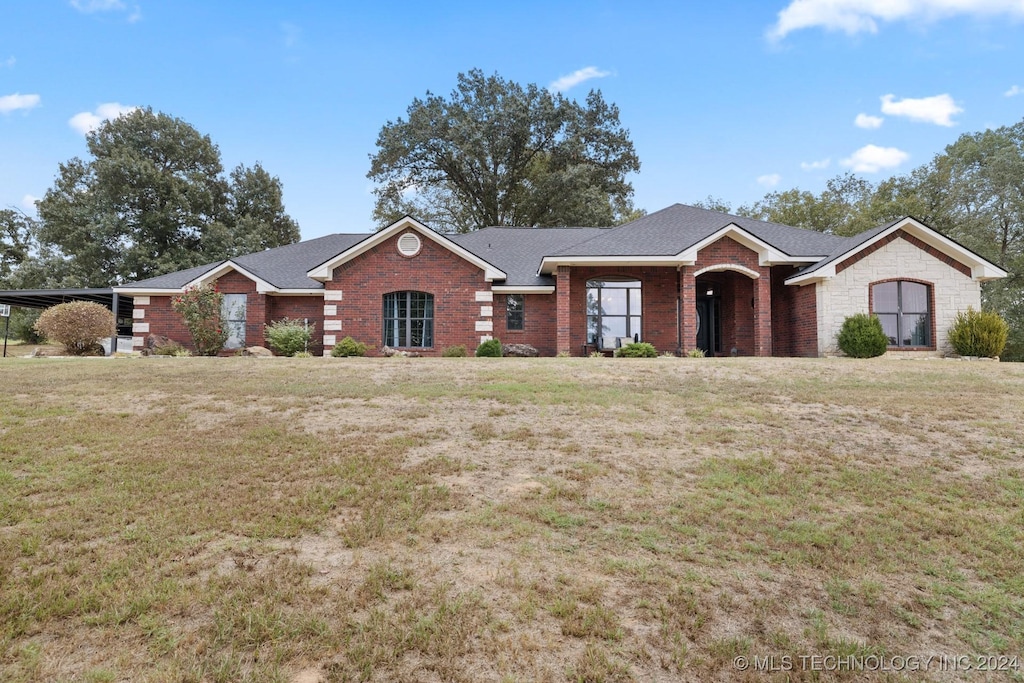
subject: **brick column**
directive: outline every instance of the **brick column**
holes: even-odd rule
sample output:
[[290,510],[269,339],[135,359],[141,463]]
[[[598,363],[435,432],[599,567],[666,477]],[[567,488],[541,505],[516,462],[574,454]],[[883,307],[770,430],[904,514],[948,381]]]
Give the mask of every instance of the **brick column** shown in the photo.
[[556,294],[557,298],[556,307],[557,352],[573,354],[571,343],[570,288],[570,278],[571,270],[569,266],[558,266],[556,276]]
[[771,301],[771,282],[770,267],[759,267],[760,277],[754,281],[755,302],[754,319],[754,341],[755,347],[754,356],[772,356]]
[[681,331],[682,346],[681,350],[684,355],[696,347],[697,322],[696,301],[696,280],[693,274],[696,270],[695,266],[682,266],[680,270],[681,296]]

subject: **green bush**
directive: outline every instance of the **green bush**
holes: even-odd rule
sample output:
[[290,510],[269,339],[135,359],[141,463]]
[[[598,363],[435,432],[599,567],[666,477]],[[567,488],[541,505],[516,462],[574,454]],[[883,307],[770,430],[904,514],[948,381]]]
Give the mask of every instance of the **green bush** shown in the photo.
[[967,311],[958,313],[948,333],[949,342],[957,353],[962,356],[997,357],[1002,353],[1006,345],[1009,333],[1009,327],[1006,321],[995,311],[977,311],[970,307]]
[[307,351],[315,329],[315,325],[307,325],[301,321],[284,318],[265,326],[265,339],[270,348],[279,355],[291,357],[300,352]]
[[171,301],[172,307],[182,318],[191,335],[196,352],[202,356],[216,356],[223,348],[228,338],[228,331],[223,325],[221,317],[221,309],[223,301],[223,295],[214,284],[188,288],[180,295],[174,296]]
[[62,344],[70,355],[103,355],[103,350],[99,340],[114,333],[114,317],[111,311],[98,303],[78,301],[56,305],[43,311],[36,323],[36,330],[49,340]]
[[636,358],[657,358],[658,352],[652,344],[647,342],[633,342],[625,345],[615,351],[615,357]]
[[331,357],[342,357],[365,356],[367,349],[366,344],[356,341],[351,336],[346,336],[335,345],[331,352]]
[[706,358],[706,353],[704,349],[698,348],[694,348],[686,353],[686,357],[691,358]]
[[442,353],[442,357],[467,357],[468,354],[465,345],[454,345],[443,349]]
[[845,319],[841,329],[837,336],[837,341],[840,349],[848,356],[856,358],[868,358],[880,356],[886,352],[889,341],[877,316],[860,313],[849,316]]
[[41,313],[40,309],[31,309],[12,306],[8,332],[10,339],[19,340],[27,344],[40,344],[44,342],[44,337],[36,330],[35,325]]
[[480,344],[477,348],[475,354],[476,357],[502,357],[502,349],[500,340],[496,339],[490,339]]

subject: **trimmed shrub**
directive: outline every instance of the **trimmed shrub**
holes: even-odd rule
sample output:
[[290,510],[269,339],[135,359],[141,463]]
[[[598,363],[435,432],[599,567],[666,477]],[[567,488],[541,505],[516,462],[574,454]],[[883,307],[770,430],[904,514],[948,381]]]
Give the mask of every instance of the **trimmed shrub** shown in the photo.
[[467,357],[468,354],[465,345],[454,345],[443,349],[442,353],[442,357]]
[[184,293],[171,298],[172,307],[182,318],[191,335],[196,352],[203,356],[216,356],[223,348],[228,338],[228,332],[222,323],[221,314],[223,295],[213,284],[186,289]]
[[476,357],[502,357],[502,346],[500,340],[496,339],[491,339],[481,343],[477,348],[475,352]]
[[889,344],[889,340],[882,327],[881,322],[877,316],[860,313],[846,317],[837,338],[837,343],[842,352],[848,356],[856,358],[870,358],[879,356],[885,353]]
[[977,311],[970,307],[965,311],[959,312],[948,332],[948,338],[955,351],[962,356],[997,357],[1002,353],[1006,345],[1009,333],[1009,327],[1006,321],[995,311]]
[[615,351],[615,357],[636,358],[657,358],[658,352],[652,344],[647,342],[633,342],[625,345]]
[[356,341],[350,336],[346,336],[335,345],[331,352],[331,357],[352,357],[365,356],[367,349],[366,344]]
[[706,358],[706,353],[704,349],[698,348],[694,348],[686,353],[686,357],[691,358]]
[[265,326],[265,338],[267,343],[273,351],[279,355],[291,357],[300,352],[307,351],[315,329],[315,324],[307,325],[301,321],[284,318]]
[[35,325],[37,331],[49,340],[63,345],[70,355],[103,355],[103,350],[98,340],[112,335],[114,331],[114,317],[111,311],[98,303],[78,301],[56,305],[43,311]]

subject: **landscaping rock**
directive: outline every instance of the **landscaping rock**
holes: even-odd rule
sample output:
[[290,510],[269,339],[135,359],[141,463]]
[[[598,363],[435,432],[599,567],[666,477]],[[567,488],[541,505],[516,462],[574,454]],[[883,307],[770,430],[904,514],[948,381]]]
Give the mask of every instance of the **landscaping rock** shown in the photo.
[[271,350],[261,346],[254,346],[243,349],[241,355],[255,357],[272,357],[273,355]]
[[381,354],[386,357],[420,357],[421,353],[395,349],[385,345],[381,349]]
[[502,344],[502,355],[506,357],[536,357],[540,354],[537,349],[531,345],[527,344],[511,343],[513,344]]

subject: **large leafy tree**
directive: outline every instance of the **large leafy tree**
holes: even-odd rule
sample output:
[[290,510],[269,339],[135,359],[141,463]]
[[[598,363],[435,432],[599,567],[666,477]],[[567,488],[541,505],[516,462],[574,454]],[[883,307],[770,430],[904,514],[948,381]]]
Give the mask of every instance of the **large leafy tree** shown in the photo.
[[2,209],[0,213],[0,287],[4,286],[13,270],[29,257],[33,222],[30,218],[23,213],[8,209]]
[[620,125],[618,107],[605,101],[599,91],[591,91],[583,105],[532,84],[522,85],[474,70],[458,76],[458,85],[448,98],[427,93],[426,99],[415,98],[407,112],[408,118],[386,123],[379,134],[368,177],[377,183],[374,217],[382,226],[410,212],[441,230],[464,232],[491,225],[538,226],[609,225],[638,216],[631,203],[633,189],[626,176],[641,166],[627,130]]
[[[230,181],[224,177],[218,147],[185,121],[147,108],[137,110],[106,122],[87,136],[89,160],[74,158],[61,165],[54,185],[37,204],[41,223],[38,233],[40,245],[67,259],[67,272],[62,275],[62,285],[101,286],[141,279],[250,251],[297,241],[299,231],[283,210],[279,181],[257,165],[255,169],[237,168]],[[256,202],[251,196],[256,186],[268,189],[268,195]]]

